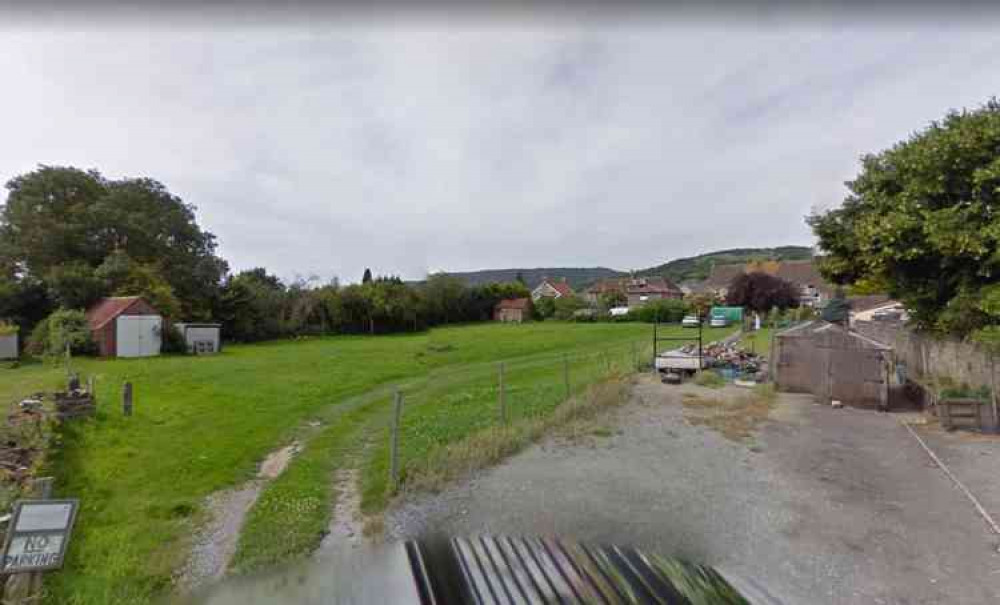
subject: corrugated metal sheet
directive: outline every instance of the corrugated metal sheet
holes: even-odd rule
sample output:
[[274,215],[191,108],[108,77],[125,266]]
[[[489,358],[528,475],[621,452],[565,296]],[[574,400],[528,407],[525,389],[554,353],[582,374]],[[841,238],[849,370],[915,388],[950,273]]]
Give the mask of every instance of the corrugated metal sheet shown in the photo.
[[[407,543],[407,549],[423,603],[536,604],[602,603],[608,605],[637,603],[676,604],[702,603],[741,604],[748,603],[719,574],[710,568],[685,563],[626,547],[601,547],[548,538],[478,536],[469,538],[452,538],[445,549],[430,547],[418,542]],[[450,584],[441,571],[457,568],[462,581]]]

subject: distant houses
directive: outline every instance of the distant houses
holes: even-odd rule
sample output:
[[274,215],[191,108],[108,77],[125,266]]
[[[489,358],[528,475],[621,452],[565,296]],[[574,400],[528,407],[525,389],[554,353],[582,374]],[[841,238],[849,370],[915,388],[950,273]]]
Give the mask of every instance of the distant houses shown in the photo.
[[821,308],[834,294],[835,286],[824,279],[819,272],[818,268],[813,260],[803,260],[801,261],[761,261],[739,264],[714,265],[708,279],[700,284],[691,287],[694,292],[707,292],[723,298],[727,295],[729,286],[734,278],[745,273],[763,272],[785,280],[797,286],[800,292],[799,306]]
[[646,303],[654,300],[671,299],[683,299],[684,293],[681,288],[667,278],[655,277],[633,277],[598,281],[585,291],[583,297],[589,303],[595,306],[600,304],[602,298],[608,295],[615,295],[631,309],[642,307]]
[[555,299],[573,296],[574,292],[565,279],[555,280],[545,278],[541,283],[532,290],[531,297],[533,301],[537,301],[542,298],[551,298]]

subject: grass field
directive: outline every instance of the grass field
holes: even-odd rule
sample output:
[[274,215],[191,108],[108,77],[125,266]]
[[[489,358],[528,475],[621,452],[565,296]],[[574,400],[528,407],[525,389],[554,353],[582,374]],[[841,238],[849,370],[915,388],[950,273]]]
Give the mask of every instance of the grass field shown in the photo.
[[[57,496],[79,497],[82,505],[65,570],[45,577],[49,603],[142,603],[169,589],[172,575],[185,558],[187,544],[184,539],[197,525],[205,496],[248,479],[266,453],[296,437],[307,445],[282,476],[267,487],[248,519],[234,567],[247,570],[307,552],[315,546],[328,520],[332,498],[331,472],[347,463],[363,469],[364,507],[369,511],[383,508],[391,491],[387,478],[387,432],[392,385],[399,385],[407,398],[401,432],[401,460],[407,482],[435,470],[427,465],[442,449],[498,423],[496,362],[504,360],[509,417],[515,421],[548,415],[566,398],[562,374],[565,355],[570,357],[571,390],[577,393],[615,367],[630,367],[632,343],[648,343],[649,326],[637,324],[565,324],[548,322],[521,326],[489,324],[443,328],[420,334],[372,337],[333,337],[229,347],[214,357],[164,357],[141,360],[74,360],[75,370],[96,376],[100,410],[95,420],[75,423],[65,431],[62,450],[52,462]],[[0,371],[0,393],[10,402],[27,393],[57,387],[65,377],[62,368],[27,363],[18,369]],[[132,380],[135,390],[135,416],[123,419],[119,409],[121,383]]]

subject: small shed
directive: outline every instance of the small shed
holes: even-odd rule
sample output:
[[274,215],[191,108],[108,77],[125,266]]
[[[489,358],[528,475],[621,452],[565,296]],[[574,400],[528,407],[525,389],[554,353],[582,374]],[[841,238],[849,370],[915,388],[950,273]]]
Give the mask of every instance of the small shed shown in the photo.
[[531,298],[518,298],[516,299],[504,299],[498,302],[494,308],[494,320],[504,322],[511,322],[520,323],[529,318]]
[[774,378],[776,388],[783,391],[812,393],[823,401],[838,400],[848,406],[888,409],[892,361],[892,348],[881,343],[832,323],[821,321],[810,321],[786,330],[776,335],[772,357],[775,361]]
[[19,355],[19,334],[17,326],[8,324],[0,324],[0,359],[18,359]]
[[100,355],[104,357],[143,357],[160,355],[163,318],[157,310],[141,297],[137,296],[104,298],[96,303],[85,313]]
[[182,334],[189,353],[198,354],[207,354],[216,353],[221,350],[221,324],[215,323],[178,322],[173,325]]

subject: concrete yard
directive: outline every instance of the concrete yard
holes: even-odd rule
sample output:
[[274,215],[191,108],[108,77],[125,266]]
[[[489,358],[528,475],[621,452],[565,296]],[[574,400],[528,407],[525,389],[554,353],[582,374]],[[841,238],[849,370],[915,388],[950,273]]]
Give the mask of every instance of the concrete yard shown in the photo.
[[[695,426],[686,421],[682,393],[703,397],[733,397],[746,392],[732,386],[718,392],[694,386],[669,387],[648,376],[639,380],[630,402],[607,419],[604,426],[581,439],[553,438],[438,495],[414,498],[388,515],[387,528],[391,538],[414,537],[430,530],[463,535],[481,533],[558,535],[585,541],[627,543],[713,565],[740,585],[752,584],[781,603],[979,604],[1000,602],[1000,557],[997,538],[965,497],[924,452],[895,415],[817,405],[807,396],[781,395],[768,419],[748,441],[731,441],[709,426]],[[974,458],[964,466],[970,489],[996,497],[996,485],[983,470],[993,440],[971,454],[957,446],[949,454]]]

